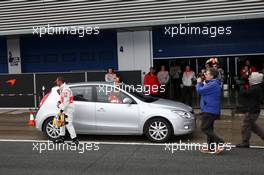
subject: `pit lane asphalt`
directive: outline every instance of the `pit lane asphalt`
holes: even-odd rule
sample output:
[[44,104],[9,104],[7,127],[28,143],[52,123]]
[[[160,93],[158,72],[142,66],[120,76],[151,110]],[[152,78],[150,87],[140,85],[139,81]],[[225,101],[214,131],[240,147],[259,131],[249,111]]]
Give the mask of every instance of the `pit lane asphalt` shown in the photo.
[[[47,138],[44,133],[39,131],[33,126],[28,126],[29,114],[28,112],[18,111],[6,111],[0,110],[0,139],[28,140],[46,140]],[[217,120],[215,124],[215,129],[217,134],[225,140],[225,142],[236,144],[241,142],[241,129],[243,117],[230,118],[222,118],[221,120]],[[130,142],[145,143],[149,143],[148,139],[144,136],[113,136],[111,135],[107,136],[87,135],[78,135],[79,139],[83,141],[94,141],[121,142],[125,142],[132,143]],[[169,141],[174,142],[179,142],[180,140],[186,142],[190,141],[196,143],[204,143],[206,139],[204,135],[200,129],[200,121],[198,118],[197,123],[198,129],[192,134],[181,136],[175,136]],[[252,134],[251,145],[264,146],[264,142],[258,137],[254,134]],[[264,118],[259,118],[257,122],[262,128],[264,125]]]
[[[215,155],[203,154],[198,151],[176,151],[172,154],[170,150],[165,150],[165,145],[140,145],[118,144],[105,144],[97,143],[99,148],[92,146],[90,151],[87,150],[80,154],[81,151],[70,150],[66,151],[58,150],[40,152],[39,150],[35,149],[33,144],[39,144],[43,142],[21,141],[23,142],[9,141],[0,141],[0,174],[7,175],[22,175],[39,174],[43,175],[54,174],[72,175],[85,174],[105,175],[112,174],[119,175],[123,174],[130,175],[144,174],[149,175],[169,175],[173,174],[188,175],[198,174],[205,175],[207,174],[212,175],[236,175],[234,174],[246,175],[251,174],[258,175],[262,175],[264,171],[264,149],[243,149],[233,148],[229,151],[227,151],[220,155]],[[87,142],[80,142],[83,144],[90,144]]]
[[[165,150],[165,145],[158,145],[150,143],[144,136],[104,136],[78,135],[81,141],[95,142],[99,142],[99,151],[86,151],[82,154],[77,151],[45,151],[40,154],[37,150],[33,150],[33,143],[46,141],[45,135],[34,128],[27,126],[28,117],[28,113],[22,114],[15,111],[11,114],[7,113],[0,115],[0,175],[5,174],[12,174],[16,175],[23,174],[120,174],[201,174],[222,174],[263,174],[264,170],[264,149],[238,149],[234,148],[230,151],[218,156],[214,155],[206,155],[202,154],[198,151],[177,151],[173,153]],[[216,122],[216,132],[226,140],[234,144],[240,141],[241,118],[232,120],[221,120]],[[180,141],[196,143],[201,143],[205,141],[204,135],[198,129],[194,134],[184,136],[174,137],[170,142],[178,142]],[[253,135],[252,140],[253,145],[263,146],[263,141]],[[261,125],[263,120],[258,120]]]

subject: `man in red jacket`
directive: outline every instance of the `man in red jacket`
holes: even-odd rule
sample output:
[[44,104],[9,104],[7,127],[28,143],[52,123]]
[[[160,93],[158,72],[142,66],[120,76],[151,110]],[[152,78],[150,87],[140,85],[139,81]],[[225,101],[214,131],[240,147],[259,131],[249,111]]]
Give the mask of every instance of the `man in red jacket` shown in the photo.
[[147,91],[147,93],[151,95],[152,96],[157,96],[158,94],[159,86],[159,82],[157,76],[155,74],[155,69],[152,67],[150,67],[150,72],[145,75],[144,80],[144,86],[146,87]]

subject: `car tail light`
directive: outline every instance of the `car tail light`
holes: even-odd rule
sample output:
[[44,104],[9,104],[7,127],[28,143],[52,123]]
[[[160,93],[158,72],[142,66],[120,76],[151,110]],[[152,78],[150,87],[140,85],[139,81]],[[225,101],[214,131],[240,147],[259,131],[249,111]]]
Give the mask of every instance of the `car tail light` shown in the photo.
[[40,109],[41,107],[44,103],[50,94],[50,92],[46,94],[41,100],[39,106]]

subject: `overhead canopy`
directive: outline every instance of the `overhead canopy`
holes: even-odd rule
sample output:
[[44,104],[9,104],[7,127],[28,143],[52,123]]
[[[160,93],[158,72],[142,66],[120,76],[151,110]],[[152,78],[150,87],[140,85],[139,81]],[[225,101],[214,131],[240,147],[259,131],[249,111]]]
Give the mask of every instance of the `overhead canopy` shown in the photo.
[[220,0],[210,1],[212,0],[198,1],[179,0],[171,1],[140,0],[134,1],[121,1],[117,0],[101,1],[61,1],[40,0],[36,1],[0,1],[0,35],[24,34],[33,32],[33,26],[51,25],[64,26],[74,26],[78,25],[87,26],[98,26],[102,28],[121,28],[138,27],[171,24],[183,23],[200,22],[228,20],[264,18],[264,2],[257,0],[228,1]]
[[[161,59],[178,58],[182,57],[186,58],[195,57],[220,56],[231,55],[243,55],[264,54],[264,19],[258,20],[243,20],[237,21],[219,22],[195,23],[188,26],[190,27],[194,26],[202,28],[203,27],[210,28],[214,27],[217,28],[223,27],[224,28],[230,27],[230,31],[229,34],[222,32],[221,36],[218,32],[209,33],[205,35],[199,34],[192,34],[176,35],[172,37],[172,35],[165,34],[165,28],[169,26],[154,27],[152,32],[153,34],[153,55],[154,59]],[[188,24],[182,25],[187,28]],[[171,25],[176,27],[179,25]]]

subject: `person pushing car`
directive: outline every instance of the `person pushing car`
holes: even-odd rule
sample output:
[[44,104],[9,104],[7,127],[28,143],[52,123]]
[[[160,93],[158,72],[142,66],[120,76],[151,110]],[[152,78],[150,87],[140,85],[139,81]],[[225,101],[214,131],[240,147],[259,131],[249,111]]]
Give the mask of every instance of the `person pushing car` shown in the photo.
[[73,116],[74,108],[72,91],[71,90],[65,82],[63,77],[57,77],[56,82],[57,86],[59,86],[59,90],[58,91],[60,95],[60,101],[58,101],[57,107],[58,107],[60,111],[59,114],[60,115],[64,114],[65,122],[66,123],[61,126],[60,127],[60,133],[58,139],[55,140],[55,143],[64,143],[65,137],[65,131],[67,127],[67,129],[73,142],[73,143],[77,144],[79,143],[73,124],[72,125],[73,120]]

